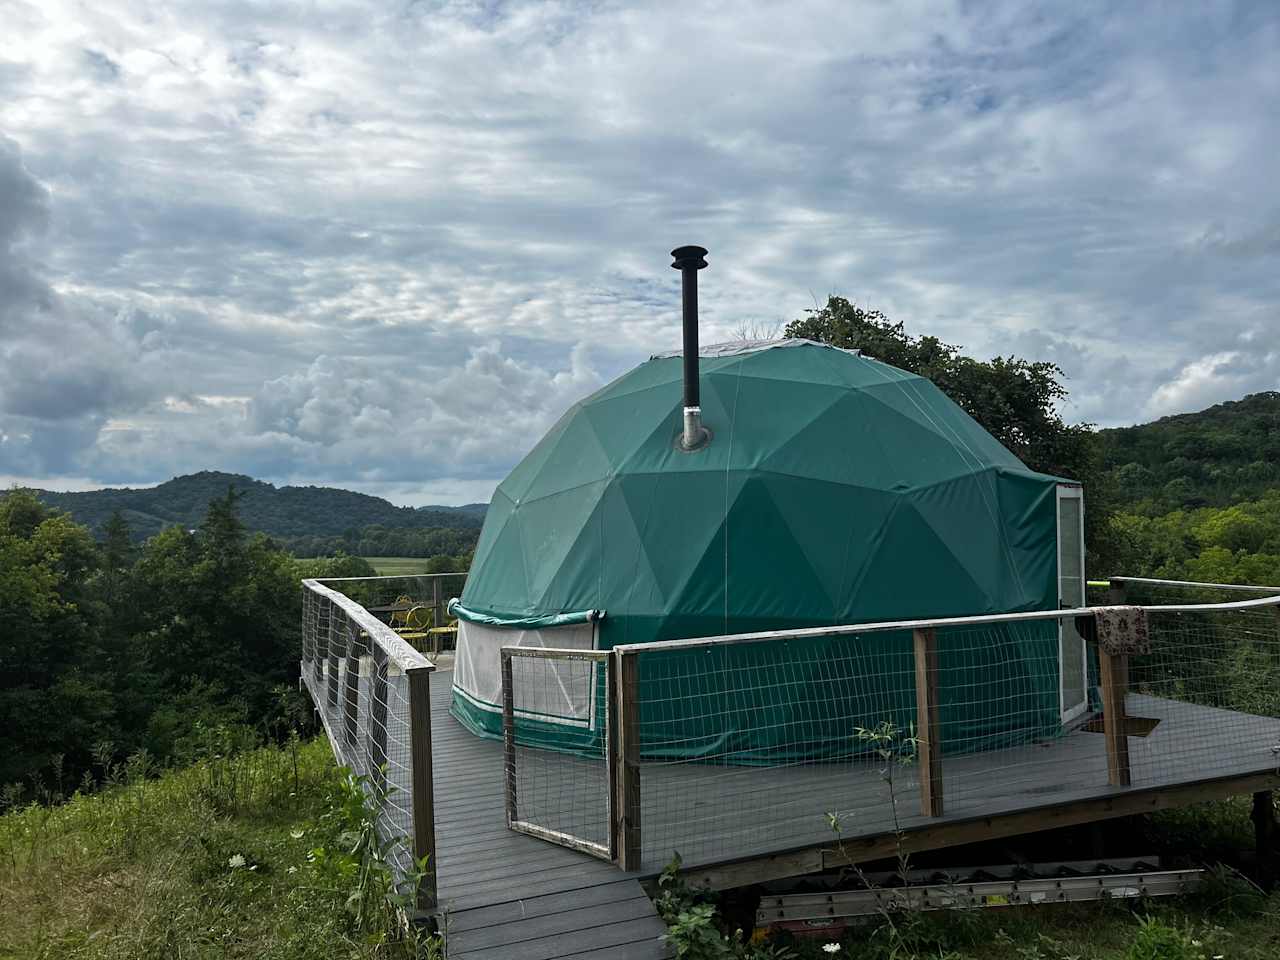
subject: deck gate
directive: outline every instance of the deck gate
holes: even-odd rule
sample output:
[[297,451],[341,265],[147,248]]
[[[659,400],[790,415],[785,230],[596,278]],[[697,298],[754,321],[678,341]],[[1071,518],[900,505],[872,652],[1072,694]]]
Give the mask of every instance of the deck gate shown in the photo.
[[[616,725],[612,723],[616,684],[613,660],[609,652],[533,647],[503,647],[501,654],[506,819],[510,829],[573,848],[606,860],[615,859],[613,820],[616,788]],[[573,734],[574,748],[548,747],[547,726],[562,725]]]

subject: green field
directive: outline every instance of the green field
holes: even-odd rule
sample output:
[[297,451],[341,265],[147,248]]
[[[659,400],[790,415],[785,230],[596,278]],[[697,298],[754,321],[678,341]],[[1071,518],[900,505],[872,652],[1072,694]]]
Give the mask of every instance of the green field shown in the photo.
[[413,575],[426,573],[429,560],[425,558],[397,557],[365,557],[364,559],[374,567],[378,574],[384,576]]

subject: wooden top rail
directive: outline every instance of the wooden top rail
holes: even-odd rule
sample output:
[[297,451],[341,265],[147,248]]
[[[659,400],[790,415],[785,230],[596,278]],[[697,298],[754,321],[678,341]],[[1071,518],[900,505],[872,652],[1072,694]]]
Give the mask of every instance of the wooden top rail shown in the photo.
[[391,660],[401,669],[407,672],[415,670],[435,671],[435,667],[431,661],[405,641],[389,627],[366,610],[361,604],[315,580],[308,579],[302,581],[304,588],[324,597],[337,606],[375,642],[386,651]]

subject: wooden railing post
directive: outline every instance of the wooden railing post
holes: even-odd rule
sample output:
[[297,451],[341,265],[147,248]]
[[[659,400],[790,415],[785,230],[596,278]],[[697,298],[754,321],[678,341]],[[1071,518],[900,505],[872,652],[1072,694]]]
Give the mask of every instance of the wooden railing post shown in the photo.
[[[1097,652],[1099,690],[1103,715],[1103,729],[1108,768],[1108,782],[1114,786],[1130,786],[1131,774],[1125,701],[1128,688],[1128,654],[1109,654],[1098,643],[1097,620],[1092,614],[1075,617],[1076,630],[1089,646]],[[1123,598],[1123,585],[1111,586],[1111,598]]]
[[345,664],[344,719],[344,735],[347,745],[355,747],[357,737],[360,672],[360,653],[359,649],[362,644],[358,629],[353,625],[348,625]]
[[613,804],[613,845],[620,868],[629,871],[639,869],[641,861],[641,793],[640,770],[639,679],[638,654],[619,652],[616,656],[616,708],[611,719],[617,723],[616,757],[617,768],[614,786],[616,794]]
[[374,643],[372,656],[373,668],[369,692],[369,727],[366,746],[369,757],[369,767],[372,772],[372,780],[380,800],[387,796],[386,784],[388,699],[389,679],[392,669],[399,670],[390,663],[387,653],[381,644]]
[[425,872],[418,890],[418,909],[425,912],[435,908],[437,901],[436,864],[430,688],[431,667],[417,667],[406,670],[409,692],[409,726],[411,766],[411,792],[414,858],[419,864],[425,859]]
[[339,623],[345,628],[347,624],[346,616],[335,611],[331,611],[328,635],[328,658],[327,695],[326,699],[329,711],[336,711],[338,700],[338,675],[340,659],[339,646],[336,635]]
[[617,713],[619,700],[617,658],[610,656],[599,664],[604,671],[604,697],[605,737],[604,750],[608,781],[609,823],[608,853],[610,860],[620,862],[619,832],[616,828],[620,798],[620,765],[618,761],[620,736]]
[[315,686],[313,697],[317,709],[321,708],[320,698],[321,687],[327,676],[329,644],[329,627],[332,617],[332,602],[326,597],[320,597],[317,602],[316,623],[314,634],[315,652],[313,667]]
[[1128,686],[1128,656],[1124,654],[1117,655],[1109,654],[1098,648],[1099,674],[1103,713],[1104,736],[1106,743],[1109,783],[1114,786],[1130,786],[1131,780],[1125,701]]
[[518,819],[517,806],[516,753],[514,714],[514,695],[512,657],[508,651],[502,649],[500,656],[502,699],[502,721],[504,752],[505,803],[506,821],[509,828]]
[[312,641],[311,629],[312,625],[312,604],[313,594],[304,583],[302,592],[301,626],[302,642],[301,663],[300,672],[305,674],[308,669],[311,657]]
[[916,722],[917,752],[922,814],[929,817],[941,817],[944,813],[938,658],[936,630],[930,628],[913,630],[915,669],[917,716]]

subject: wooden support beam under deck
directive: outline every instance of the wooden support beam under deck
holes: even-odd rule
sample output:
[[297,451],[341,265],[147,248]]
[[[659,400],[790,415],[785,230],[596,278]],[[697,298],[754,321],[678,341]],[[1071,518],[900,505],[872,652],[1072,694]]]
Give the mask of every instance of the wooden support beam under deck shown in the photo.
[[708,890],[726,889],[872,861],[892,858],[900,852],[916,853],[1168,809],[1201,802],[1280,788],[1280,773],[1270,772],[1214,779],[1180,786],[1129,790],[1108,796],[989,816],[939,823],[904,831],[900,836],[888,833],[804,847],[681,872],[686,882],[695,889]]

